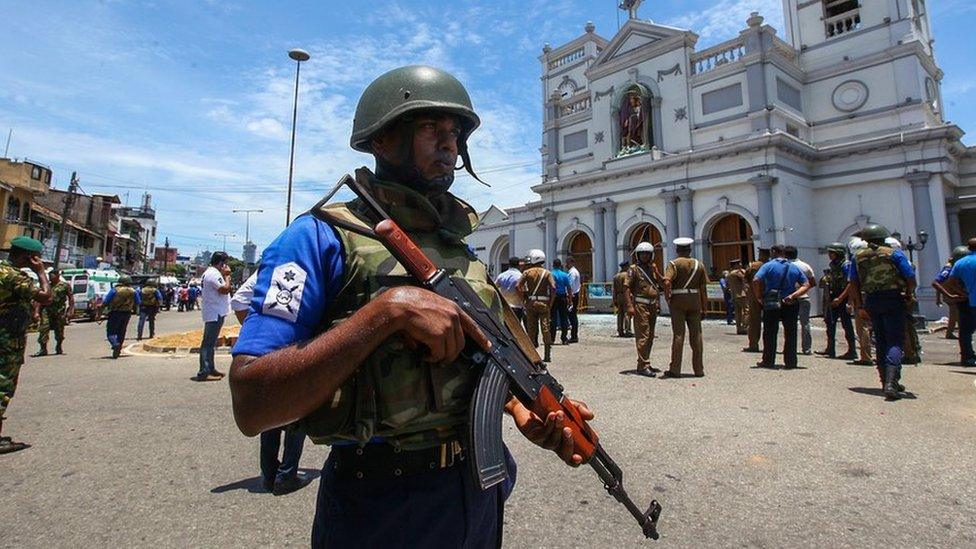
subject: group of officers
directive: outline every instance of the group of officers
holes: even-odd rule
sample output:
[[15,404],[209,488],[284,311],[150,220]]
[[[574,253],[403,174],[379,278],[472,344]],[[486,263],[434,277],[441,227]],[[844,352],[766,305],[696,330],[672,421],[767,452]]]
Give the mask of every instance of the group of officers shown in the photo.
[[[634,252],[634,262],[627,261],[620,264],[621,271],[613,278],[614,304],[618,311],[618,336],[636,338],[637,374],[655,378],[661,370],[651,365],[650,354],[662,294],[668,302],[671,314],[673,331],[671,364],[661,377],[680,377],[686,333],[692,352],[692,366],[695,377],[704,377],[701,321],[706,307],[708,278],[703,264],[691,256],[693,238],[674,239],[677,257],[668,263],[662,275],[654,262],[655,247],[649,242],[640,242]],[[546,257],[543,251],[534,248],[524,260],[512,257],[508,268],[496,280],[508,304],[517,312],[524,311],[523,320],[528,334],[537,347],[540,331],[544,350],[544,361],[550,361],[555,329],[553,319],[559,317],[558,311],[566,300],[566,294],[560,291],[561,261],[553,260],[553,270],[546,269]],[[633,318],[634,331],[629,330]],[[574,298],[574,310],[578,303]]]

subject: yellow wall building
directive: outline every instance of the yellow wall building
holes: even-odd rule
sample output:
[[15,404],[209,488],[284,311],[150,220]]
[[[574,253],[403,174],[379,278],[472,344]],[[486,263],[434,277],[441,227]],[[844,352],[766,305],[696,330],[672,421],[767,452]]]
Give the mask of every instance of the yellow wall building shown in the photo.
[[0,236],[2,240],[1,248],[9,248],[11,239],[23,235],[37,237],[40,229],[30,222],[32,206],[35,196],[46,194],[50,186],[52,175],[51,168],[29,161],[16,161],[0,157]]

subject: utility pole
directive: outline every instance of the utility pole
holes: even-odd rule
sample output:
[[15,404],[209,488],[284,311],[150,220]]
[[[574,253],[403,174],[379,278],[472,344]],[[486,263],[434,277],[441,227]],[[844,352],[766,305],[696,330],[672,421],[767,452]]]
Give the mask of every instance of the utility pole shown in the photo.
[[222,237],[223,239],[223,252],[227,253],[226,252],[226,246],[227,238],[230,237],[236,237],[237,235],[233,233],[216,232],[213,236]]
[[53,262],[53,270],[58,270],[60,262],[60,256],[62,248],[65,227],[70,210],[73,204],[75,193],[78,187],[78,182],[76,172],[72,172],[71,180],[69,184],[67,196],[65,198],[65,203],[61,218],[58,236]]
[[168,267],[168,258],[169,240],[167,235],[164,242],[164,263],[163,270],[161,274],[165,275]]
[[246,213],[246,223],[245,240],[245,244],[250,243],[249,234],[249,217],[251,213],[262,213],[265,211],[262,209],[234,209],[233,213]]

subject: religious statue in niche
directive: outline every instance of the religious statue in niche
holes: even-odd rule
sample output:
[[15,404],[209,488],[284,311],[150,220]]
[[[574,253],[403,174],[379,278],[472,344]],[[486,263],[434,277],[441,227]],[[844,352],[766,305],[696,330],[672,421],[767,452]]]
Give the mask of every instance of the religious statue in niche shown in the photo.
[[646,98],[637,87],[626,92],[622,99],[619,114],[620,140],[620,148],[618,156],[649,150],[650,146],[648,142],[649,110]]

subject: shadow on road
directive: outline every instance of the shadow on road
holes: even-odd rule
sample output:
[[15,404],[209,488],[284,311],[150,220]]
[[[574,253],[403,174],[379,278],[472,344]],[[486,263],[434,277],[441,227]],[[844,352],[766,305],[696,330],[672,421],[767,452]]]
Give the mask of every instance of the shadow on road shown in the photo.
[[[884,397],[884,393],[882,389],[878,388],[852,387],[849,387],[849,390],[856,393],[873,396]],[[914,393],[908,392],[900,393],[902,399],[917,399],[917,397]]]
[[[251,493],[267,493],[262,486],[262,476],[258,476],[236,481],[211,489],[210,493],[219,494],[235,490],[246,490]],[[321,471],[316,469],[299,468],[299,473],[311,482],[321,475]]]
[[750,369],[759,370],[766,370],[770,371],[779,370],[807,370],[808,368],[804,366],[796,366],[791,368],[787,368],[783,365],[779,364],[775,364],[770,367],[766,366],[762,366],[756,365],[750,367]]
[[970,370],[969,371],[963,370],[952,370],[949,372],[954,373],[968,375],[972,375],[976,376],[976,371]]

